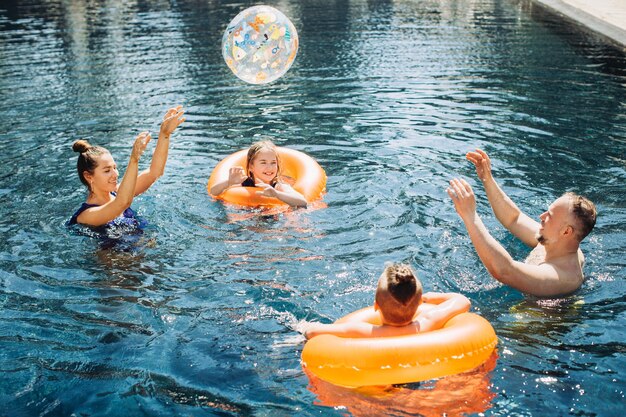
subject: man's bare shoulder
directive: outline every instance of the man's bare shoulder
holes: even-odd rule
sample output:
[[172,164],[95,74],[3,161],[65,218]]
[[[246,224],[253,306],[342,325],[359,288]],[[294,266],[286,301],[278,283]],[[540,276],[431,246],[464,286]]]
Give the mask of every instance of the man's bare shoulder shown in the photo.
[[545,247],[540,244],[533,248],[525,260],[525,264],[535,265],[539,265],[545,262],[545,258],[546,254]]
[[550,261],[545,262],[554,265],[554,267],[561,271],[568,276],[573,276],[578,277],[582,280],[582,267],[584,263],[584,256],[579,248],[578,253],[573,253],[569,255],[565,255]]
[[579,247],[578,252],[578,257],[579,263],[582,269],[583,265],[584,267],[585,261],[585,257],[581,249]]
[[580,267],[584,266],[585,258],[581,249],[579,248],[576,254],[572,254],[567,256],[563,256],[551,261],[546,261],[546,251],[544,246],[540,244],[533,248],[525,260],[525,264],[536,265],[540,265],[546,263],[568,268],[570,264],[578,265]]
[[550,267],[555,271],[559,281],[567,287],[577,288],[581,285],[584,278],[582,268],[584,261],[584,255],[580,249],[575,253],[558,257],[554,259],[546,260],[546,252],[543,245],[537,245],[531,252],[525,261],[526,264],[541,267]]

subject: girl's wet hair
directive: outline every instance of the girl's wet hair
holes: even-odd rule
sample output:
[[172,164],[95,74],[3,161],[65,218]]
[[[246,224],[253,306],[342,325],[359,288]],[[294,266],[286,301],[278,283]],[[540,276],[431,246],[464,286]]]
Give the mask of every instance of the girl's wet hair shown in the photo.
[[271,150],[276,156],[277,162],[277,171],[276,176],[273,181],[271,185],[275,185],[279,178],[281,173],[281,163],[279,155],[276,147],[272,141],[268,140],[264,140],[262,141],[258,141],[252,144],[249,149],[247,154],[246,169],[246,175],[254,181],[256,181],[252,172],[250,172],[250,166],[258,153],[265,149]]
[[88,172],[93,175],[95,169],[98,165],[98,158],[103,154],[109,152],[105,148],[91,145],[87,140],[81,139],[74,142],[72,146],[73,151],[79,153],[79,156],[77,162],[77,169],[80,180],[90,191],[91,189],[90,185],[83,173]]

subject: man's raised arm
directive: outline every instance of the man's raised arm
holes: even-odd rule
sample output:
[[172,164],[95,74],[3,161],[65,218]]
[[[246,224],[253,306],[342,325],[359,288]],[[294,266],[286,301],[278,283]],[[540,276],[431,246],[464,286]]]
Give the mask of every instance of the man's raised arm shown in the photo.
[[478,176],[484,186],[489,202],[496,217],[504,227],[530,247],[535,247],[538,243],[536,236],[540,227],[539,223],[523,213],[498,185],[492,175],[490,157],[483,151],[478,149],[474,152],[468,152],[465,157],[474,164]]
[[464,180],[455,179],[450,182],[450,186],[447,191],[453,201],[457,212],[463,221],[474,246],[479,257],[492,276],[499,281],[523,292],[537,296],[552,296],[561,295],[573,292],[580,286],[580,282],[574,277],[570,278],[567,273],[555,266],[550,264],[530,265],[515,261],[501,244],[496,241],[487,230],[476,212],[476,206],[475,197],[470,185]]

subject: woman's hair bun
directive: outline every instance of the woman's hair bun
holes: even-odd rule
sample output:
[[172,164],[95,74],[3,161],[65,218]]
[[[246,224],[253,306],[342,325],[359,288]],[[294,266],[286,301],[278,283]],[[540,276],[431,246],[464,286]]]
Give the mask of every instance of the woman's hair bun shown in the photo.
[[87,140],[81,139],[74,142],[72,148],[74,152],[82,153],[87,151],[88,149],[92,147],[92,146]]

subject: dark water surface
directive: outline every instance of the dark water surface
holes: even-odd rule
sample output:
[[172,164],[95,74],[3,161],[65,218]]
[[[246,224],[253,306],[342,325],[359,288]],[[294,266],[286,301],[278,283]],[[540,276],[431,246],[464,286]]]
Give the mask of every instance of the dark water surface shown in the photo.
[[[288,75],[267,86],[246,85],[233,76],[221,58],[220,41],[227,23],[251,2],[23,0],[0,3],[0,416],[203,416],[372,415],[615,416],[624,411],[626,289],[625,198],[626,168],[626,60],[623,53],[520,0],[364,1],[269,1],[291,18],[300,35],[300,51]],[[376,280],[386,261],[409,261],[418,269],[427,290],[464,292],[499,335],[498,356],[473,373],[387,390],[349,391],[307,377],[298,361],[303,344],[292,325],[300,319],[330,321],[372,302]],[[581,247],[587,256],[586,282],[578,293],[565,299],[538,301],[495,283],[479,261],[445,191],[448,179],[461,175],[477,188],[479,210],[487,226],[515,257],[522,260],[529,251],[497,223],[464,153],[478,146],[490,152],[498,182],[529,215],[538,216],[552,200],[568,189],[585,194],[597,203],[600,215],[596,229]],[[125,168],[134,136],[143,129],[158,133],[158,122],[168,106],[179,103],[187,108],[187,121],[173,137],[165,176],[132,206],[151,224],[134,242],[105,249],[96,239],[66,230],[64,223],[87,196],[76,175],[72,141],[81,137],[109,148],[120,166]],[[316,157],[328,174],[327,207],[269,215],[229,208],[207,197],[206,181],[217,161],[263,136]],[[153,143],[141,163],[147,166]]]

